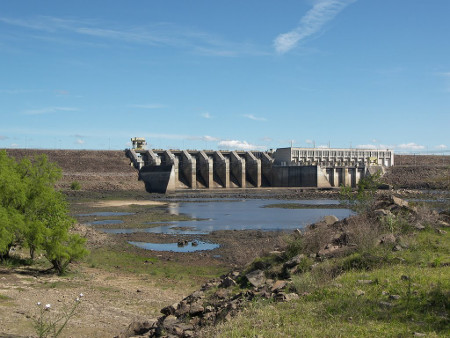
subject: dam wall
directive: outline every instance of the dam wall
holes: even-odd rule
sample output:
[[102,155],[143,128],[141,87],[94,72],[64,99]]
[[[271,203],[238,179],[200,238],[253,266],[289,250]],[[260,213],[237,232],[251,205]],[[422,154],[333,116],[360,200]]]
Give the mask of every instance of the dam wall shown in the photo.
[[[143,150],[127,149],[126,154],[130,159],[132,164],[139,172],[139,179],[145,182],[147,191],[163,193],[186,189],[224,189],[237,188],[248,189],[266,187],[295,187],[328,188],[343,186],[356,187],[360,179],[379,170],[384,170],[384,166],[376,163],[371,164],[374,160],[373,156],[365,160],[359,157],[357,162],[344,163],[340,160],[336,161],[329,157],[324,161],[301,163],[294,161],[287,163],[276,158],[277,153],[244,151],[182,150],[165,150],[161,149]],[[286,150],[282,149],[283,159],[287,159]]]

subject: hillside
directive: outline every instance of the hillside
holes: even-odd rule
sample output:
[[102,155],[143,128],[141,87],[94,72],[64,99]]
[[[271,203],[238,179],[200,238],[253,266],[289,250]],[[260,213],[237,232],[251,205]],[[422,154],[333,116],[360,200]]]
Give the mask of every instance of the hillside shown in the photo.
[[48,150],[26,149],[7,149],[7,153],[19,160],[24,157],[32,157],[46,154],[49,160],[58,164],[63,169],[63,178],[58,184],[58,188],[65,190],[69,190],[72,182],[76,181],[81,184],[81,189],[87,191],[141,191],[145,192],[144,184],[138,180],[138,173],[130,164],[129,159],[125,156],[124,152],[115,150],[111,151],[75,150]]

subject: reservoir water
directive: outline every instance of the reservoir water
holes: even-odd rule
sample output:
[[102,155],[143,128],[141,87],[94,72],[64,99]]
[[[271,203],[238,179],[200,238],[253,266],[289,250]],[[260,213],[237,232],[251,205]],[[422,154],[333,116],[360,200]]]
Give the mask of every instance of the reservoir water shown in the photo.
[[[347,217],[353,213],[350,209],[326,208],[320,206],[340,204],[335,200],[293,200],[285,201],[265,199],[221,200],[181,201],[169,204],[167,212],[177,215],[184,214],[200,220],[192,221],[182,221],[158,223],[149,223],[149,228],[131,229],[100,229],[109,233],[130,233],[141,232],[171,234],[206,234],[218,230],[255,230],[274,231],[293,230],[318,221],[325,216],[334,215],[340,219]],[[309,205],[309,208],[294,209],[272,208],[264,208],[268,205],[281,203]]]

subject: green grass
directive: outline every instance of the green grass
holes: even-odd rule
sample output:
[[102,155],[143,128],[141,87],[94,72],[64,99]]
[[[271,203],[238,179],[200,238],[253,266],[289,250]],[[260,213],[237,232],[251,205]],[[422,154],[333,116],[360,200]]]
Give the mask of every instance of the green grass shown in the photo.
[[[408,248],[399,252],[378,248],[373,249],[369,257],[379,257],[379,262],[364,258],[363,254],[357,253],[347,257],[327,260],[308,272],[293,276],[293,283],[301,299],[285,303],[275,303],[271,301],[259,301],[250,303],[247,308],[230,322],[222,324],[214,331],[213,335],[223,337],[253,337],[259,335],[265,337],[355,337],[366,336],[405,337],[412,336],[414,332],[425,333],[429,337],[450,336],[450,271],[448,265],[450,261],[450,234],[439,235],[433,229],[407,237]],[[362,263],[352,266],[349,261]],[[370,285],[361,281],[371,280]]]
[[157,282],[168,287],[173,288],[182,285],[195,286],[209,279],[217,277],[226,272],[225,268],[214,265],[210,266],[206,265],[199,266],[195,265],[184,264],[172,261],[165,261],[131,252],[127,252],[127,245],[122,249],[103,248],[92,250],[86,261],[89,266],[102,269],[109,271],[119,271],[127,273],[140,274],[151,276]]

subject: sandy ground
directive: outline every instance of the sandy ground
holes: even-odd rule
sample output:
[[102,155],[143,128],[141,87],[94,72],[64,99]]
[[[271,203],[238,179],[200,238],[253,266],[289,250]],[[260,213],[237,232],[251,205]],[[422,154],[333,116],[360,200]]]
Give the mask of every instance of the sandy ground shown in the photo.
[[166,202],[156,201],[140,201],[120,200],[111,200],[107,201],[93,202],[89,203],[90,206],[99,208],[104,207],[118,207],[134,205],[145,206],[159,206],[167,204]]

